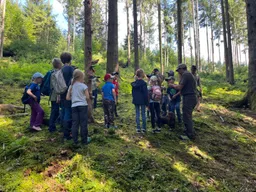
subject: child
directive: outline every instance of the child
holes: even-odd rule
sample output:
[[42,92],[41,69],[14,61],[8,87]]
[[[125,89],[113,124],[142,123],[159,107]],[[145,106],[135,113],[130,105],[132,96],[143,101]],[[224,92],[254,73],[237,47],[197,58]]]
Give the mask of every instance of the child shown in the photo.
[[175,83],[175,78],[172,76],[171,76],[166,79],[167,83],[168,81],[168,86],[167,93],[169,97],[170,102],[169,103],[169,111],[175,113],[175,109],[176,111],[177,116],[178,120],[178,123],[181,123],[181,118],[180,105],[181,99],[180,92],[177,90],[169,86],[172,85]]
[[27,91],[26,92],[29,96],[28,101],[27,101],[31,108],[31,115],[30,122],[30,126],[33,130],[40,131],[42,130],[40,126],[42,125],[43,120],[44,116],[44,112],[40,105],[40,94],[41,96],[40,86],[38,86],[42,83],[43,77],[43,76],[41,73],[37,72],[32,77],[32,82],[28,87]]
[[108,128],[117,128],[114,124],[114,110],[116,102],[116,98],[115,87],[113,83],[112,84],[113,80],[114,77],[109,74],[106,74],[104,77],[105,82],[106,82],[104,86],[102,87],[102,91],[103,105],[104,113],[105,127]]
[[202,98],[202,89],[200,77],[197,73],[197,67],[194,65],[192,65],[191,69],[191,73],[192,73],[195,79],[197,88],[196,92],[197,92],[198,101],[196,106],[195,108],[198,112],[202,111],[200,109],[200,105]]
[[[136,74],[137,80],[130,85],[132,85],[132,89],[133,103],[135,105],[136,111],[136,119],[137,129],[137,133],[146,133],[146,115],[145,111],[147,106],[148,106],[148,94],[147,85],[145,81],[143,79],[145,75],[144,76],[144,72],[142,69],[138,69],[136,72]],[[142,117],[143,126],[142,131],[140,128],[140,112]]]
[[[51,75],[50,86],[51,91],[50,96],[50,98],[49,98],[51,102],[51,111],[49,125],[49,129],[48,127],[49,132],[53,132],[56,131],[56,127],[55,123],[59,116],[59,111],[60,95],[57,95],[54,90],[53,87],[53,82],[52,77]],[[62,68],[62,64],[60,59],[56,58],[52,61],[53,68],[54,68],[52,72],[53,73],[61,69]]]
[[76,69],[73,74],[73,79],[68,91],[66,99],[71,100],[72,104],[71,106],[72,108],[72,135],[74,143],[74,144],[78,144],[78,137],[79,127],[80,125],[80,130],[81,140],[82,144],[88,144],[91,140],[88,136],[88,105],[89,95],[88,88],[84,83],[84,74],[81,70]]
[[118,99],[119,89],[118,77],[119,73],[117,72],[113,72],[112,75],[114,76],[113,83],[115,87],[116,99],[117,102],[116,103],[114,111],[116,117],[118,117],[117,110]]
[[[150,79],[149,95],[150,101],[150,105],[151,121],[152,126],[153,130],[153,133],[160,133],[161,131],[161,127],[160,110],[160,104],[162,97],[161,88],[158,84],[158,79],[156,76],[152,76]],[[155,117],[157,117],[157,124],[158,128],[156,130],[155,127]]]

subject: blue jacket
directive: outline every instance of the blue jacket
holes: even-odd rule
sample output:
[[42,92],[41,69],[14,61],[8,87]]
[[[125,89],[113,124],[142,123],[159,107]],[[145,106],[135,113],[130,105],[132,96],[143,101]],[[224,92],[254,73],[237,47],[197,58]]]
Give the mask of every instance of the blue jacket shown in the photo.
[[132,89],[133,103],[135,105],[144,105],[148,106],[149,101],[148,100],[148,91],[146,82],[143,80],[137,80],[130,85],[132,85]]

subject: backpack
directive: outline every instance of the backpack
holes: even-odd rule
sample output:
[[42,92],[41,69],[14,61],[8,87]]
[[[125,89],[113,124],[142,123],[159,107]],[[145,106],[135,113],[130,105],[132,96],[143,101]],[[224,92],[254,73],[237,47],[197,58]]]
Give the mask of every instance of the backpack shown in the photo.
[[52,81],[52,85],[54,90],[57,95],[59,95],[65,93],[68,88],[65,81],[62,70],[57,70],[59,71],[56,71],[51,74],[52,78],[51,77]]
[[158,101],[156,102],[161,101],[162,98],[162,94],[160,86],[153,86],[152,89],[152,94],[151,99],[154,101]]
[[45,76],[44,75],[43,81],[41,85],[41,93],[46,96],[50,96],[51,92],[50,82],[51,80],[51,76],[53,72],[52,69],[50,72],[49,70]]
[[28,102],[30,98],[30,97],[27,93],[27,91],[30,85],[27,85],[24,90],[23,95],[21,99],[21,100],[24,105],[27,104],[28,104]]

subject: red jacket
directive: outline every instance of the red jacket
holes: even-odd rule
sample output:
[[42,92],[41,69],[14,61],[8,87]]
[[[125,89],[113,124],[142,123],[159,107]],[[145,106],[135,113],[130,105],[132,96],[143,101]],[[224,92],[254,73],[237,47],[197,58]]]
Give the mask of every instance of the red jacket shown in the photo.
[[118,96],[119,92],[118,93],[119,88],[119,84],[117,79],[115,79],[114,78],[113,83],[115,87],[116,96]]

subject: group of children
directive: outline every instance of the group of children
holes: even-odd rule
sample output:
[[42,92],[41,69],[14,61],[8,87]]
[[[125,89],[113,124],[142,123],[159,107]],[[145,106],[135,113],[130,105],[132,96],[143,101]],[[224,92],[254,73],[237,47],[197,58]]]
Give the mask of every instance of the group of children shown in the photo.
[[[154,69],[151,75],[145,75],[143,69],[137,69],[135,76],[135,82],[132,83],[132,88],[133,104],[135,105],[136,113],[136,120],[137,128],[136,126],[137,133],[146,133],[147,128],[146,123],[146,108],[148,117],[150,117],[153,133],[160,133],[163,123],[162,121],[163,117],[172,118],[175,122],[175,113],[179,124],[183,123],[182,122],[180,106],[181,100],[181,94],[180,90],[174,88],[175,82],[174,71],[167,72],[168,76],[169,77],[165,78],[160,74],[158,69]],[[202,97],[202,90],[201,86],[200,77],[196,73],[196,66],[192,66],[191,70],[194,77],[199,88],[198,93],[198,102],[196,108],[197,111],[200,111],[200,101]],[[164,79],[167,83],[167,88],[162,86]],[[140,118],[140,114],[142,118],[142,128],[141,130]],[[142,79],[147,78],[147,83]]]
[[[42,131],[41,127],[44,117],[44,112],[40,104],[41,95],[49,96],[49,101],[51,101],[51,112],[49,122],[49,131],[52,132],[56,131],[56,123],[59,118],[63,132],[64,139],[69,140],[73,137],[74,144],[78,144],[79,127],[80,128],[81,142],[82,144],[86,144],[90,143],[91,139],[88,135],[88,100],[92,98],[94,108],[97,108],[97,98],[99,81],[97,79],[94,75],[95,71],[92,67],[90,69],[91,73],[89,78],[92,83],[92,94],[89,93],[88,87],[84,82],[85,77],[84,73],[73,66],[71,64],[72,57],[70,53],[65,52],[61,54],[60,59],[52,59],[53,70],[49,71],[45,76],[38,72],[32,76],[32,82],[26,86],[24,93],[22,97],[22,102],[29,105],[31,108],[30,129],[37,131]],[[116,108],[116,105],[118,101],[118,92],[119,86],[117,77],[119,76],[118,72],[113,72],[115,73],[105,75],[104,79],[106,83],[102,88],[102,93],[104,113],[105,125],[108,128],[112,127],[117,128],[114,124],[114,115],[118,116]]]
[[[32,82],[26,86],[22,99],[23,104],[28,104],[31,108],[30,128],[40,132],[44,116],[44,112],[40,105],[41,94],[48,95],[51,102],[51,111],[49,123],[49,131],[52,132],[56,131],[56,122],[59,117],[64,137],[64,139],[69,140],[73,138],[74,144],[78,143],[79,128],[80,126],[81,144],[88,144],[91,140],[88,136],[88,103],[91,98],[93,101],[93,107],[97,108],[97,99],[99,82],[95,74],[93,67],[90,68],[89,79],[91,80],[92,94],[89,93],[88,87],[84,82],[85,76],[83,72],[71,65],[72,57],[70,53],[65,52],[61,54],[60,59],[52,59],[53,70],[49,71],[45,77],[40,73],[35,73],[32,78]],[[131,84],[132,88],[133,104],[135,105],[136,115],[137,133],[146,133],[147,129],[146,122],[146,111],[150,112],[153,133],[160,133],[162,128],[161,116],[167,116],[167,105],[169,113],[176,113],[178,121],[181,124],[181,115],[180,108],[181,96],[180,92],[171,86],[175,84],[174,72],[170,71],[166,79],[160,74],[158,69],[154,69],[153,74],[147,75],[148,83],[143,80],[146,77],[142,69],[137,69],[135,76],[135,81]],[[102,100],[104,115],[105,128],[117,128],[114,122],[114,116],[118,117],[116,106],[118,102],[118,93],[119,85],[118,80],[119,72],[104,75],[105,84],[102,88]],[[167,82],[168,88],[161,87],[164,80]],[[140,114],[142,117],[142,128],[140,125]],[[201,82],[198,77],[198,82]],[[161,115],[161,108],[163,113]]]

